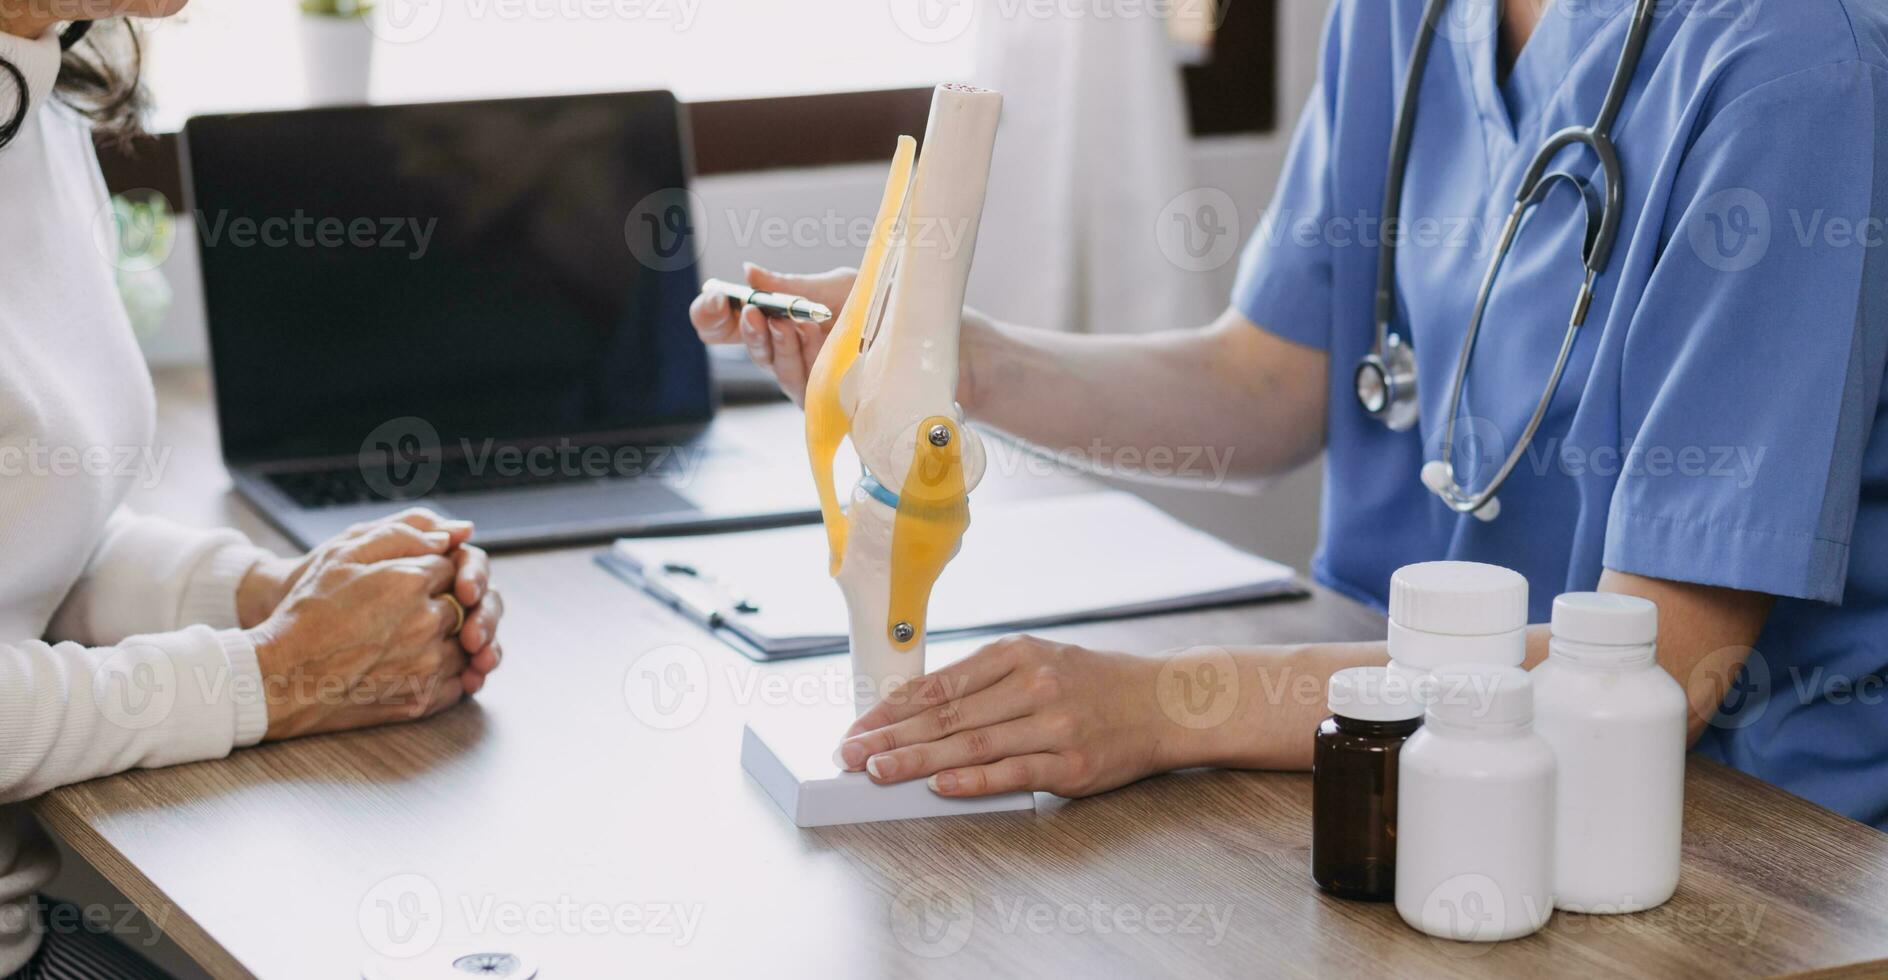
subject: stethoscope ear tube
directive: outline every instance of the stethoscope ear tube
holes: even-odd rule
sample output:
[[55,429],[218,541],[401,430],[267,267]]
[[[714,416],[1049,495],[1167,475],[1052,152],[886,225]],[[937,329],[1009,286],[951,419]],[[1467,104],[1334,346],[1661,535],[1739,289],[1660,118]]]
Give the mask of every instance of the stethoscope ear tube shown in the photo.
[[[1424,467],[1423,480],[1446,505],[1458,512],[1491,521],[1498,512],[1497,493],[1519,462],[1540,427],[1563,378],[1579,330],[1590,307],[1596,272],[1589,268],[1584,277],[1549,380],[1523,432],[1492,479],[1482,491],[1472,493],[1456,481],[1452,459],[1461,401],[1478,336],[1500,273],[1517,237],[1553,185],[1563,179],[1580,190],[1588,221],[1588,242],[1598,234],[1593,209],[1598,197],[1588,184],[1576,177],[1556,173],[1517,202],[1503,228],[1499,246],[1484,277],[1457,363],[1448,410],[1439,468]],[[1446,477],[1439,486],[1434,481],[1438,473]]]
[[4,71],[12,78],[17,95],[18,103],[10,119],[0,126],[0,148],[4,148],[11,143],[23,126],[30,102],[30,94],[27,89],[27,82],[23,73],[19,68],[4,59],[0,59],[0,71]]
[[[20,68],[0,58],[0,70],[12,78],[17,96],[17,104],[12,115],[4,124],[0,124],[0,150],[10,145],[24,124],[31,99],[26,78]],[[74,21],[61,32],[59,40],[62,51],[71,50],[90,30],[93,22],[88,20]]]
[[81,20],[70,23],[60,34],[60,45],[62,50],[69,50],[85,37],[92,27],[94,22],[89,20]]
[[[1571,127],[1553,135],[1538,153],[1525,174],[1516,195],[1517,206],[1525,209],[1539,205],[1560,181],[1568,183],[1582,196],[1588,223],[1583,252],[1583,262],[1588,271],[1597,276],[1609,262],[1616,241],[1623,209],[1623,174],[1615,146],[1609,138],[1589,127]],[[1565,171],[1548,172],[1548,168],[1561,152],[1573,145],[1582,145],[1591,149],[1599,160],[1607,191],[1603,199],[1590,181]]]
[[1381,217],[1386,226],[1379,249],[1374,315],[1377,332],[1373,355],[1384,356],[1390,334],[1389,327],[1395,312],[1395,265],[1397,236],[1388,233],[1388,225],[1400,220],[1403,179],[1416,124],[1419,91],[1440,22],[1446,12],[1449,0],[1429,0],[1414,45],[1405,77],[1391,144]]

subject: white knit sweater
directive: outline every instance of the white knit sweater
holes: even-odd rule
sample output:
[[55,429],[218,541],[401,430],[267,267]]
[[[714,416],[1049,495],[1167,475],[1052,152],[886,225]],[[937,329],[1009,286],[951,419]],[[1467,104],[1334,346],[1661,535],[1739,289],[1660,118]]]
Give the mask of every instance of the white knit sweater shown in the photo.
[[[254,649],[236,626],[236,583],[263,554],[234,531],[201,532],[130,513],[121,507],[130,488],[153,474],[137,464],[153,439],[154,393],[114,284],[106,195],[84,120],[48,99],[62,57],[55,35],[31,41],[0,33],[0,57],[23,71],[30,99],[26,121],[14,142],[0,150],[0,976],[21,966],[39,945],[33,895],[56,872],[56,857],[21,801],[63,785],[125,770],[219,757],[261,738],[267,723]],[[20,97],[11,75],[0,69],[0,124],[11,118]]]

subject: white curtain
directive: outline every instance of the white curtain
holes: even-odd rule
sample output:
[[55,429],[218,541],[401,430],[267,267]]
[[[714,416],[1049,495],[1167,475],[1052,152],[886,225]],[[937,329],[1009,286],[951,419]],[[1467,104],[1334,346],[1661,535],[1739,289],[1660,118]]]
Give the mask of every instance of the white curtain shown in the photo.
[[[1007,321],[1067,331],[1132,332],[1207,322],[1226,306],[1215,279],[1165,255],[1155,232],[1172,210],[1201,193],[1193,173],[1190,135],[1179,68],[1164,20],[1154,16],[1099,16],[1108,0],[1086,15],[1080,0],[1044,5],[1002,0],[982,0],[978,21],[977,82],[1005,93],[1005,107],[969,295],[971,304]],[[1031,12],[1044,8],[1065,12],[1048,17]]]

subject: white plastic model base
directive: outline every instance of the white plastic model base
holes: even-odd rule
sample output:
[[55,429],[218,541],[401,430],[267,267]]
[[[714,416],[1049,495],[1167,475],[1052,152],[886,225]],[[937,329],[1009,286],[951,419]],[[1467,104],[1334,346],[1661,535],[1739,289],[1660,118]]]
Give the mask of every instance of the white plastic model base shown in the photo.
[[801,707],[754,717],[743,730],[742,765],[798,828],[1034,809],[1033,793],[1016,793],[971,799],[939,797],[922,779],[893,785],[875,785],[863,772],[842,772],[831,757],[854,714],[842,704],[833,710]]

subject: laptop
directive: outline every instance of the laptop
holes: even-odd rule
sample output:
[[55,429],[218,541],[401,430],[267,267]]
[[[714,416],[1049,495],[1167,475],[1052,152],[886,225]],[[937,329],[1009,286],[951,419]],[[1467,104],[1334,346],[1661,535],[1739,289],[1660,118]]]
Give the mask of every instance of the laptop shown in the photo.
[[687,306],[699,288],[686,139],[677,101],[665,91],[622,94],[207,116],[190,120],[183,137],[185,180],[198,242],[222,452],[236,488],[293,540],[308,547],[360,521],[421,504],[477,523],[482,545],[513,546],[812,521],[819,515],[797,435],[742,440],[739,425],[718,419],[707,353],[687,321]]

